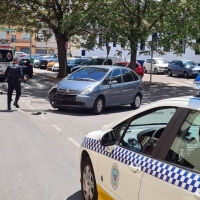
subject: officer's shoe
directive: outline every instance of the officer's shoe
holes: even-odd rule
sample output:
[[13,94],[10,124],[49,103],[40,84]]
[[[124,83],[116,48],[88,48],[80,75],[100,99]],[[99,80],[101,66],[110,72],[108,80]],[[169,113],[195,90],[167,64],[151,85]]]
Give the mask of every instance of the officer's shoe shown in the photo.
[[11,111],[11,108],[9,107],[6,109],[9,111]]
[[16,103],[15,101],[13,105],[17,108],[19,108],[19,106],[17,102]]

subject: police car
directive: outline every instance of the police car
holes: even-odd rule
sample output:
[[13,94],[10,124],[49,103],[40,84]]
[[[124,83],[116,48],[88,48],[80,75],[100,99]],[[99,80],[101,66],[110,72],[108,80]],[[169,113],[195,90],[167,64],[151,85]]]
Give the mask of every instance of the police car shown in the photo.
[[[105,126],[100,130],[89,133],[86,135],[80,148],[80,160],[81,184],[83,199],[88,200],[157,200],[193,200],[200,199],[200,94],[188,97],[181,97],[163,100],[152,103],[110,124]],[[199,90],[200,76],[198,76],[194,82]]]

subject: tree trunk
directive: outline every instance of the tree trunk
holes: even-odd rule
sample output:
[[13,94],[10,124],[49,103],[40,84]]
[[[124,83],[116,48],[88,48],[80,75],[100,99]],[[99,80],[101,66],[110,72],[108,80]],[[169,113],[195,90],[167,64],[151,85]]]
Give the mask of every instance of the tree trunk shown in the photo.
[[136,65],[137,51],[137,44],[133,43],[131,45],[131,56],[130,63],[130,67],[134,72]]
[[66,59],[67,50],[66,50],[65,46],[67,39],[64,34],[57,32],[59,33],[55,33],[55,35],[57,43],[58,54],[59,66],[59,73],[57,77],[58,78],[62,78],[66,77],[67,74]]

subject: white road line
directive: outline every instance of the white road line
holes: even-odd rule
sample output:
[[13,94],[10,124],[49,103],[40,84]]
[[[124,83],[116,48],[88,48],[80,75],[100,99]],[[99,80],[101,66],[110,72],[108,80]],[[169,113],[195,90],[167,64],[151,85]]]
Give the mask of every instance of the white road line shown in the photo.
[[31,109],[35,109],[27,103],[25,104]]
[[58,131],[63,131],[61,129],[54,124],[52,124],[52,128],[53,127]]
[[25,102],[25,100],[21,99],[22,102]]
[[39,116],[43,119],[47,119],[45,116],[41,115]]
[[73,139],[72,138],[68,138],[68,140],[72,142],[76,147],[80,148],[80,144]]
[[27,114],[25,112],[19,109],[18,110],[18,111],[24,114]]

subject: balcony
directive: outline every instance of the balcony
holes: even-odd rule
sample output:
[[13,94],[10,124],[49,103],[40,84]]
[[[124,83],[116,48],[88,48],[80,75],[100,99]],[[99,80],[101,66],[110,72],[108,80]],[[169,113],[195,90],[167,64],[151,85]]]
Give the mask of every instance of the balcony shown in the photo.
[[30,39],[11,39],[10,42],[17,43],[30,43]]
[[[6,39],[8,42],[15,43],[30,43],[30,39]],[[3,39],[4,39],[6,38],[0,38],[0,40]]]

